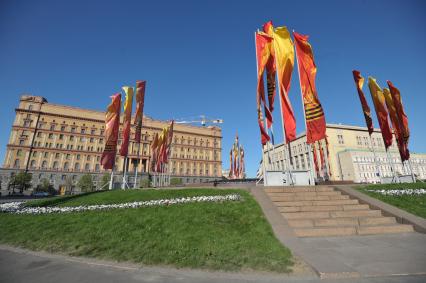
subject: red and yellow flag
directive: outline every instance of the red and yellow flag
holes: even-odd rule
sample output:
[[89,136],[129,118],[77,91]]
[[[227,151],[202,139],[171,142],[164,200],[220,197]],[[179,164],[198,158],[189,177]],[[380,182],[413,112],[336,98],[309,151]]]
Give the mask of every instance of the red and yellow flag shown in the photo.
[[402,130],[403,132],[402,126],[398,118],[395,106],[390,92],[389,89],[385,88],[384,87],[383,92],[385,99],[386,104],[389,114],[392,125],[397,143],[400,155],[402,162],[409,159],[409,152],[406,144],[402,135]]
[[138,143],[142,142],[141,141],[141,137],[142,123],[143,117],[144,99],[145,93],[146,81],[137,81],[136,84],[136,106],[134,122],[135,126],[135,141]]
[[[274,102],[276,94],[276,75],[275,54],[273,40],[267,44],[267,46],[270,55],[268,60],[266,64],[266,77],[267,81],[268,101],[268,105],[265,105],[265,113],[269,112],[270,116],[267,115],[267,125],[269,129],[272,126],[273,120],[272,114],[274,109]],[[271,21],[268,22],[263,25],[263,31],[271,37],[271,33],[273,30],[273,26]]]
[[105,122],[106,126],[105,135],[105,147],[102,154],[101,160],[101,164],[104,169],[113,169],[115,162],[115,158],[117,150],[117,145],[119,129],[120,119],[121,98],[121,94],[117,93],[111,97],[112,100],[107,109]]
[[391,81],[387,81],[395,108],[396,110],[397,116],[401,126],[401,133],[404,140],[407,145],[409,143],[408,142],[410,134],[408,124],[408,118],[404,110],[403,106],[399,89],[398,89],[393,85]]
[[368,130],[370,137],[374,130],[374,128],[373,123],[371,115],[371,111],[364,94],[362,89],[364,84],[364,79],[361,75],[359,71],[355,70],[353,70],[353,75],[357,90],[361,103],[363,112]]
[[368,77],[368,84],[374,105],[379,124],[386,149],[392,145],[392,133],[389,122],[388,116],[388,112],[386,108],[386,104],[384,96],[382,90],[373,77]]
[[273,38],[274,54],[276,61],[276,68],[278,73],[278,77],[280,92],[282,119],[284,123],[285,138],[287,143],[293,141],[296,137],[296,123],[294,114],[288,94],[290,89],[290,85],[294,64],[294,46],[289,33],[286,27],[281,27],[273,28],[272,22],[269,22],[264,25],[264,31]]
[[307,127],[306,131],[307,135],[307,143],[311,144],[319,140],[326,138],[326,124],[323,109],[318,97],[315,84],[315,80],[317,69],[314,60],[312,48],[308,41],[308,36],[299,34],[295,32],[293,32],[296,48],[296,54],[300,79],[301,88],[303,99]]
[[120,155],[123,156],[127,156],[128,154],[128,148],[130,136],[131,124],[132,102],[133,104],[133,89],[132,87],[124,86],[122,88],[126,95],[124,106],[123,104],[124,112],[123,127],[122,142],[120,150]]
[[257,67],[258,76],[257,91],[257,102],[258,122],[261,134],[261,142],[264,146],[270,139],[270,138],[265,129],[263,124],[262,103],[265,107],[265,114],[267,117],[267,119],[272,121],[272,115],[268,110],[266,106],[264,87],[264,83],[263,76],[265,69],[267,63],[270,57],[270,51],[268,47],[271,42],[272,42],[272,38],[265,34],[256,33],[255,36],[256,45]]

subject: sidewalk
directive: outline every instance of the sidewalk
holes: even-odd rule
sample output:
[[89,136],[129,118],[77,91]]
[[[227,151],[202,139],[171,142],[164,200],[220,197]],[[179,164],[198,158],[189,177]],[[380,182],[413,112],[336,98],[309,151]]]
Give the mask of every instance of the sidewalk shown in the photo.
[[25,282],[38,283],[54,283],[58,282],[65,283],[87,283],[100,282],[105,283],[122,282],[166,283],[171,282],[194,283],[252,283],[256,282],[267,283],[277,283],[281,282],[292,283],[306,282],[311,283],[365,283],[369,282],[382,283],[393,283],[402,282],[417,283],[426,282],[426,276],[400,276],[365,278],[321,279],[315,276],[299,277],[280,274],[244,272],[238,273],[217,272],[161,267],[143,267],[133,264],[124,264],[91,259],[79,258],[35,252],[18,249],[4,246],[0,246],[0,282],[17,283]]
[[426,235],[418,233],[395,234],[364,236],[331,237],[313,238],[300,238],[296,237],[278,210],[261,187],[252,187],[251,192],[261,206],[266,217],[271,224],[277,238],[295,254],[304,260],[323,278],[361,278],[387,276],[410,275],[426,275]]

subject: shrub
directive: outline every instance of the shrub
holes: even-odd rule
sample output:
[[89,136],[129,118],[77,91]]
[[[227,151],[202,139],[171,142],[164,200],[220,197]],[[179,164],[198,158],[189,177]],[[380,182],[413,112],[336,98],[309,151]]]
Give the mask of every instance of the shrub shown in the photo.
[[150,180],[148,179],[142,179],[140,182],[139,187],[142,188],[146,188],[151,187]]
[[170,185],[174,185],[174,186],[178,185],[182,185],[182,179],[180,178],[171,178],[170,181]]
[[34,191],[37,192],[46,192],[50,194],[50,195],[54,195],[58,193],[57,192],[54,188],[52,184],[50,183],[48,179],[44,178],[40,180],[42,181],[37,185],[37,186]]
[[78,182],[77,186],[81,189],[82,192],[92,192],[94,189],[94,185],[92,177],[90,174],[86,174],[82,176],[81,177]]

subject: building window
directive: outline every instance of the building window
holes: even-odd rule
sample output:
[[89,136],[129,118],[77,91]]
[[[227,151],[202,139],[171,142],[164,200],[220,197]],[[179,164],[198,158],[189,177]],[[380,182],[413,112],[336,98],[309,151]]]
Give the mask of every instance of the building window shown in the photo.
[[31,168],[35,168],[36,164],[36,161],[35,160],[31,160],[30,166]]
[[66,128],[66,126],[61,126],[61,132],[64,132]]
[[339,145],[340,144],[344,144],[343,135],[337,135]]
[[20,156],[22,155],[22,150],[17,150],[17,154],[15,155]]
[[86,133],[86,129],[84,128],[81,129],[81,134],[85,134]]
[[41,166],[43,169],[47,168],[47,161],[43,161]]
[[90,165],[91,164],[87,163],[85,165],[85,170],[88,171],[90,170]]
[[100,167],[99,164],[96,164],[95,167],[96,172],[99,172],[100,171]]
[[51,131],[54,131],[56,126],[55,125],[51,125],[50,128]]
[[28,108],[28,110],[33,110],[33,105],[29,105]]
[[58,163],[56,160],[53,164],[53,169],[57,170],[58,168]]
[[75,170],[80,170],[80,164],[78,163],[76,163],[74,167]]
[[80,156],[81,158],[80,154],[77,154],[76,159],[79,160],[80,160]]
[[71,128],[71,133],[75,133],[76,128],[74,127]]

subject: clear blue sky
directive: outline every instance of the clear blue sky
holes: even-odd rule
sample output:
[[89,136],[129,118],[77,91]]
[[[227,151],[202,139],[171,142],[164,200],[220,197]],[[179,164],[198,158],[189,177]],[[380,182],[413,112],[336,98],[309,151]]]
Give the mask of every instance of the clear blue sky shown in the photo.
[[[109,102],[109,96],[126,84],[133,84],[136,79],[148,80],[145,109],[147,115],[159,119],[182,118],[203,114],[211,117],[224,119],[223,130],[223,168],[229,167],[228,153],[237,130],[246,151],[248,176],[255,176],[261,152],[256,110],[256,79],[254,31],[269,19],[276,25],[285,25],[303,34],[309,34],[318,69],[317,82],[318,93],[325,110],[327,122],[365,125],[351,72],[356,67],[364,76],[373,75],[383,87],[388,78],[401,90],[412,133],[410,147],[415,152],[426,152],[424,117],[426,106],[425,90],[426,67],[426,2],[421,1],[179,1],[34,1],[4,0],[0,3],[0,117],[1,121],[0,142],[0,158],[2,163],[19,96],[23,93],[44,96],[51,102],[103,110]],[[290,95],[297,117],[298,133],[304,129],[297,73],[294,73]],[[276,124],[277,140],[282,141],[277,111]],[[365,89],[371,107],[369,92]]]

